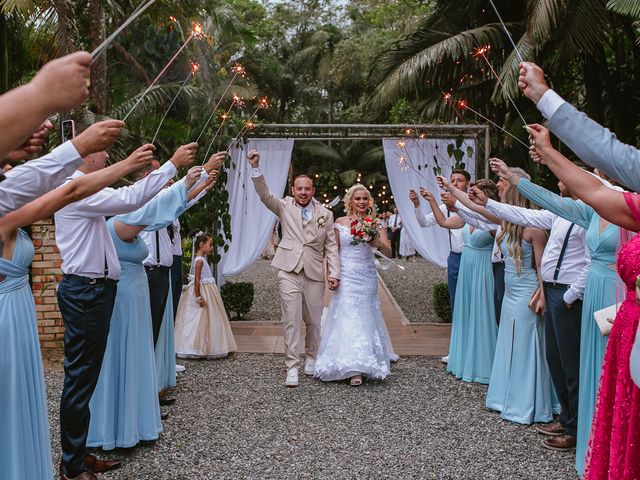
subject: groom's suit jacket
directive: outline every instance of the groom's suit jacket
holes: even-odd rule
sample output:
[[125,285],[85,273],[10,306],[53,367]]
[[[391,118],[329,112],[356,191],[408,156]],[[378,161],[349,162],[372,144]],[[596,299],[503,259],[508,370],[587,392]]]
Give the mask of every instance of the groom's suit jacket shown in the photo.
[[282,239],[279,244],[271,265],[276,268],[288,272],[297,272],[303,269],[308,277],[317,281],[324,281],[324,260],[326,256],[329,276],[338,279],[340,270],[338,250],[333,225],[334,221],[332,212],[313,199],[311,203],[313,214],[305,229],[303,222],[301,209],[292,197],[279,198],[270,192],[263,175],[252,177],[256,192],[264,205],[276,215],[280,220],[282,228]]
[[625,144],[617,139],[614,133],[599,124],[567,102],[564,102],[549,119],[549,129],[585,163],[598,169],[613,179],[637,192],[640,192],[640,150],[632,146]]

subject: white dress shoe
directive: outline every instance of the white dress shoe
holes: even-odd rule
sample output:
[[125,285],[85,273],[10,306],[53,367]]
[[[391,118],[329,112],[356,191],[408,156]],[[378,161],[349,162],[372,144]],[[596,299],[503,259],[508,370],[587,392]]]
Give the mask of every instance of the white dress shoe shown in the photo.
[[304,373],[304,374],[308,376],[312,376],[314,375],[315,365],[315,359],[311,358],[307,358],[305,362]]
[[186,369],[187,368],[182,365],[177,364],[176,363],[175,368],[176,373],[181,373],[185,371]]
[[449,360],[449,356],[448,355],[443,357],[441,358],[443,359],[441,359],[443,363],[448,364]]
[[285,385],[290,388],[297,387],[299,383],[298,372],[298,368],[296,367],[292,367],[287,371],[286,382],[285,380]]

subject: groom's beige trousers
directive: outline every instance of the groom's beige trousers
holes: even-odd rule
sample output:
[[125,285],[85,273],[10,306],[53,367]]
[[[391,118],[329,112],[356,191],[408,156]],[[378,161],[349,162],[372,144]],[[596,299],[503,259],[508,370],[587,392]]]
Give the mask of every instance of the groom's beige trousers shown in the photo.
[[281,296],[282,319],[284,328],[285,362],[287,369],[294,367],[300,367],[300,341],[302,320],[306,324],[305,351],[307,357],[316,358],[320,340],[321,319],[324,303],[325,281],[312,280],[308,277],[303,269],[299,273],[278,271],[278,285]]

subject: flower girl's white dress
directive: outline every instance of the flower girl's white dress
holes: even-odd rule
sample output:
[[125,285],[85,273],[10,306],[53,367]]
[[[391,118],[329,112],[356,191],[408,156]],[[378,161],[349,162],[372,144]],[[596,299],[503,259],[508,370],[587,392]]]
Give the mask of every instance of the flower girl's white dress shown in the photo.
[[333,294],[323,329],[319,351],[315,365],[315,376],[324,381],[330,381],[346,379],[358,374],[377,380],[383,379],[390,373],[390,361],[395,361],[398,357],[393,353],[381,312],[378,291],[378,283],[373,251],[368,244],[351,245],[352,237],[349,227],[335,224],[340,236],[340,286]]
[[[179,358],[203,358],[212,359],[226,357],[229,353],[237,350],[236,344],[222,300],[206,258],[201,256],[196,256],[192,264],[189,285],[182,293],[177,311],[175,327],[175,349]],[[203,262],[200,283],[200,293],[207,305],[203,309],[196,301],[193,274],[197,262]]]

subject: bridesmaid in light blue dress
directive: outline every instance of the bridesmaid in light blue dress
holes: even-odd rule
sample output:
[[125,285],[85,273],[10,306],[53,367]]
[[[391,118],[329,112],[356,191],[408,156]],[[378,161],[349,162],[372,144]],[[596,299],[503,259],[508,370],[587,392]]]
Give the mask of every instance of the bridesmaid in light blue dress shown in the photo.
[[612,305],[616,303],[616,285],[620,285],[615,266],[619,234],[619,227],[605,221],[589,206],[582,202],[559,196],[526,180],[521,180],[517,187],[522,194],[540,206],[566,219],[587,230],[585,239],[591,259],[583,300],[581,328],[578,421],[576,453],[576,469],[581,476],[584,469],[584,461],[587,449],[603,358],[608,338],[602,336],[593,316],[594,312]]
[[[503,301],[495,358],[486,400],[486,407],[501,412],[501,417],[506,420],[523,424],[530,424],[534,422],[549,422],[553,420],[554,406],[557,402],[545,356],[545,345],[543,319],[532,312],[528,305],[532,294],[540,285],[534,265],[534,249],[530,241],[521,240],[521,261],[517,266],[508,248],[508,235],[499,241],[505,264],[505,293]],[[541,241],[541,245],[540,258],[545,244]],[[555,410],[559,412],[559,404]]]
[[148,281],[142,262],[148,256],[148,248],[142,239],[136,234],[132,241],[124,241],[117,232],[117,224],[133,229],[126,233],[131,236],[147,225],[159,228],[172,222],[186,207],[187,191],[183,182],[163,191],[145,206],[135,212],[111,218],[107,223],[121,264],[122,272],[118,287],[105,354],[97,387],[90,402],[91,416],[87,445],[108,450],[116,448],[130,448],[142,441],[155,441],[163,430],[158,397]]
[[0,281],[0,285],[0,479],[10,479],[53,480],[53,468],[45,386],[34,301],[29,282],[29,270],[34,254],[34,248],[28,234],[18,229],[11,260],[0,258]]
[[156,386],[157,393],[167,388],[176,386],[176,372],[175,370],[176,360],[174,338],[174,321],[171,278],[170,281],[168,298],[163,317],[157,344],[155,350],[155,368],[157,385]]
[[453,315],[449,354],[448,371],[465,381],[488,384],[490,379],[498,331],[496,323],[493,298],[494,292],[494,278],[491,260],[494,241],[494,237],[489,233],[466,225],[462,232],[464,246],[461,258]]

